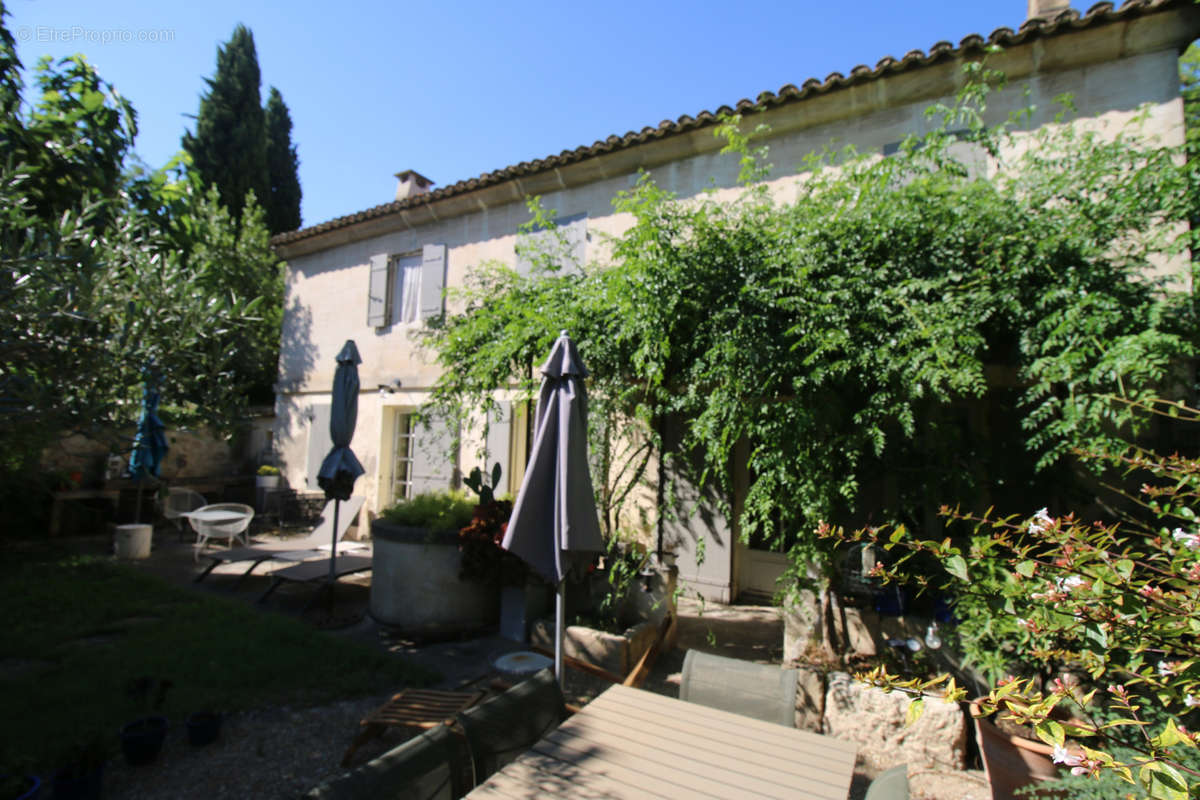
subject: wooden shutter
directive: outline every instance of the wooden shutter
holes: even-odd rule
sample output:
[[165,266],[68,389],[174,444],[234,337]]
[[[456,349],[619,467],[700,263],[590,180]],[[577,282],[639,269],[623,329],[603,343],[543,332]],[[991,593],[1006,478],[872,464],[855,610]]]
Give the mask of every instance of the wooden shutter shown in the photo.
[[445,283],[447,260],[447,246],[442,243],[423,246],[422,269],[420,288],[420,316],[422,320],[441,315],[443,310],[443,288]]
[[562,266],[567,271],[574,272],[581,271],[586,262],[587,224],[587,216],[585,213],[572,216],[560,221],[560,229],[563,236],[567,257]]
[[332,442],[329,429],[331,408],[329,404],[311,406],[312,419],[309,428],[307,470],[306,481],[308,490],[315,490],[319,488],[317,476],[323,461],[332,448]]
[[500,481],[494,489],[496,496],[516,492],[509,473],[511,467],[510,448],[512,425],[512,403],[502,402],[488,414],[488,430],[486,442],[486,456],[483,466],[490,477],[492,466],[498,462],[501,466],[501,474]]
[[387,254],[371,256],[370,264],[367,321],[368,326],[375,327],[382,327],[390,324],[391,310],[391,260]]
[[418,422],[414,434],[412,454],[412,495],[438,491],[444,491],[453,488],[457,473],[457,456],[451,449],[455,438],[453,429],[441,417],[432,417]]

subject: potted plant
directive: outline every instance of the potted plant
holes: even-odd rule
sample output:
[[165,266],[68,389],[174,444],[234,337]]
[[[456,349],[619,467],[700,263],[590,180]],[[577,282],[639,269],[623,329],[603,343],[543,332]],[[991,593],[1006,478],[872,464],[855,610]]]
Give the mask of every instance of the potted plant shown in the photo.
[[[121,731],[121,747],[127,763],[133,766],[147,764],[156,759],[165,740],[168,728],[168,720],[160,715],[143,716],[124,726]],[[166,693],[171,687],[171,681],[149,677],[140,677],[130,682],[127,692],[142,709],[158,711],[164,703]]]
[[532,622],[546,613],[550,606],[552,588],[528,568],[524,561],[500,547],[514,506],[509,498],[497,498],[494,493],[501,476],[501,465],[495,462],[489,475],[476,466],[464,481],[465,485],[475,493],[478,499],[471,522],[459,531],[459,547],[461,554],[461,577],[466,580],[484,583],[495,582],[500,585],[500,635],[519,642],[527,641]]
[[369,613],[379,624],[416,636],[424,637],[457,634],[494,624],[498,610],[496,585],[465,580],[460,575],[459,531],[471,521],[474,505],[463,492],[431,492],[402,500],[387,508],[371,523],[373,578],[371,583]]
[[281,474],[280,469],[276,466],[268,464],[264,464],[258,467],[256,474],[256,488],[269,489],[277,488],[281,481]]

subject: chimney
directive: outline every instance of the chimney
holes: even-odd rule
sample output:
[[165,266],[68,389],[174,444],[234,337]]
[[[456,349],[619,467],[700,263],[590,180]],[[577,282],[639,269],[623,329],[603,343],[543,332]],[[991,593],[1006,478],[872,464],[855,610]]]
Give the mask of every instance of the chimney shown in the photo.
[[412,170],[406,170],[395,174],[398,181],[395,197],[395,201],[401,201],[427,192],[434,182]]
[[1050,19],[1056,16],[1060,13],[1070,8],[1070,4],[1069,0],[1027,0],[1028,16],[1028,20],[1041,19]]

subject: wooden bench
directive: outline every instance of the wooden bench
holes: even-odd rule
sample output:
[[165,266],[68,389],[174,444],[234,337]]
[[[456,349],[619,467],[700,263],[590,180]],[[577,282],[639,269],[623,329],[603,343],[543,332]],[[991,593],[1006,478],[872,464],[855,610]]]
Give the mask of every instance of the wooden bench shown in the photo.
[[360,722],[361,729],[345,753],[341,762],[342,767],[348,767],[355,752],[366,742],[381,735],[388,727],[403,726],[426,730],[441,724],[453,721],[457,713],[477,703],[487,693],[482,690],[467,692],[456,692],[416,689],[407,689],[395,695],[385,704],[372,712]]

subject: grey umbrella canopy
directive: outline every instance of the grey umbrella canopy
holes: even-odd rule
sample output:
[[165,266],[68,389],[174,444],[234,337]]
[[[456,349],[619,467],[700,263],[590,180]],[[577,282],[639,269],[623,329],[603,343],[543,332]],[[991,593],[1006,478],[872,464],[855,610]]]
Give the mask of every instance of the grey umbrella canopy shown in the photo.
[[329,579],[331,587],[336,577],[337,536],[340,501],[348,500],[352,493],[355,481],[365,471],[350,447],[356,425],[358,405],[359,382],[357,366],[362,362],[354,341],[348,339],[336,358],[337,364],[333,383],[330,416],[330,433],[333,446],[323,461],[318,474],[318,483],[325,493],[327,499],[335,499],[333,534]]
[[535,418],[534,442],[529,461],[502,544],[504,548],[517,555],[550,582],[558,586],[556,609],[556,674],[562,679],[563,581],[573,565],[589,562],[592,555],[604,550],[590,476],[587,452],[587,401],[584,380],[588,373],[571,339],[563,330],[542,369],[543,377]]

